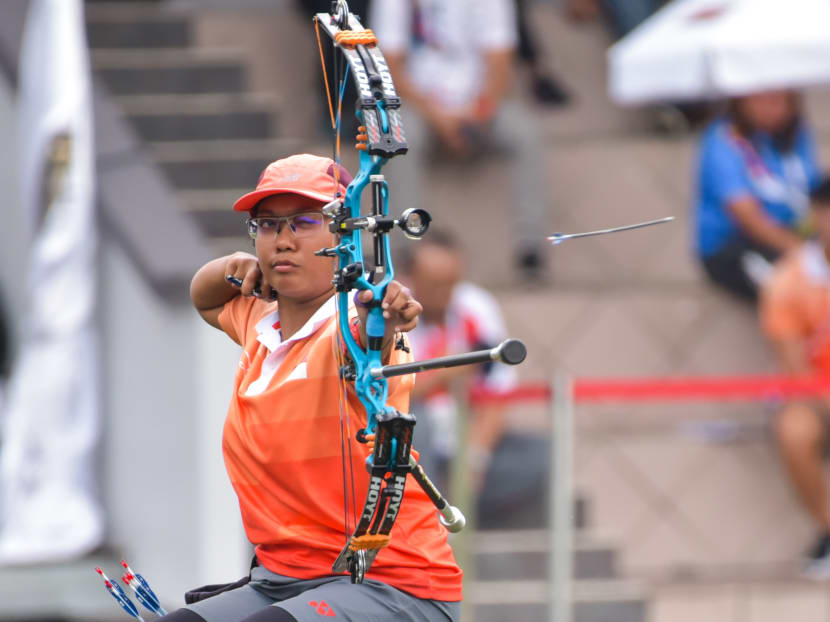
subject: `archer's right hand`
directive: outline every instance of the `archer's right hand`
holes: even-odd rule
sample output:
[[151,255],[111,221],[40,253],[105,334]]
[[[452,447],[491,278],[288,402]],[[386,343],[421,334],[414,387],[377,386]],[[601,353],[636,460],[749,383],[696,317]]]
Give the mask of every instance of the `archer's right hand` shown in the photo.
[[263,281],[263,277],[257,257],[251,254],[243,252],[237,252],[227,257],[224,268],[225,280],[233,287],[237,288],[242,296],[256,296],[270,301],[275,293],[268,283]]

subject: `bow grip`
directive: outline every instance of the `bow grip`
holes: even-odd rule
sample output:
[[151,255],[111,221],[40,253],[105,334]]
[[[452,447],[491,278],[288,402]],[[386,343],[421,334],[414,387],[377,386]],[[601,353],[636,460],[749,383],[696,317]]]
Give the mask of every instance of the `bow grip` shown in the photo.
[[374,300],[368,304],[369,308],[366,324],[367,345],[369,350],[379,351],[382,349],[383,339],[385,335],[386,321],[383,317],[383,313],[380,301]]

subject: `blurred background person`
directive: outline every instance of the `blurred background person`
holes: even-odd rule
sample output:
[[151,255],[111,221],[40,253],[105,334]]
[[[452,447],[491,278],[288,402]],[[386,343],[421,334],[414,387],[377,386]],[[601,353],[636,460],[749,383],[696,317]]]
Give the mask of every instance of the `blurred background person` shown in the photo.
[[567,0],[566,11],[571,18],[580,21],[591,21],[601,16],[605,18],[615,38],[621,38],[629,33],[664,4],[664,0]]
[[726,115],[713,121],[705,131],[699,147],[695,212],[698,257],[709,280],[741,299],[752,302],[757,300],[759,285],[769,273],[769,265],[783,253],[798,246],[803,238],[799,230],[807,224],[808,193],[820,177],[812,135],[802,115],[800,97],[794,91],[769,91],[735,98],[729,101]]
[[509,98],[517,39],[515,8],[510,0],[386,0],[371,4],[370,22],[377,35],[404,106],[404,123],[409,149],[407,157],[394,160],[385,171],[398,196],[417,204],[422,202],[423,169],[431,154],[427,139],[435,137],[442,151],[460,160],[497,151],[502,152],[511,177],[516,242],[515,261],[523,276],[533,279],[541,276],[544,255],[538,232],[546,230],[547,198],[544,191],[543,155],[537,129],[526,106]]
[[[455,399],[473,388],[496,393],[511,390],[517,382],[514,368],[504,365],[487,364],[435,370],[420,374],[411,395],[413,412],[418,417],[413,444],[420,454],[420,464],[448,489],[450,461],[458,454],[458,443],[465,443],[471,479],[479,492],[480,523],[497,523],[520,508],[534,512],[544,497],[547,446],[537,440],[513,433],[509,430],[506,405],[498,403],[470,405],[467,438],[458,438],[460,406]],[[430,230],[429,234],[417,244],[406,247],[401,257],[401,277],[424,307],[419,324],[409,335],[416,360],[494,347],[508,336],[499,303],[488,291],[464,279],[464,263],[460,243],[446,231]]]
[[[830,178],[826,178],[812,194],[812,219],[817,235],[817,240],[808,242],[787,254],[774,269],[771,277],[762,290],[761,315],[765,332],[775,347],[783,370],[795,376],[830,373]],[[775,432],[786,471],[804,507],[815,524],[818,534],[814,544],[807,554],[805,574],[817,578],[830,578],[830,500],[828,496],[828,480],[824,463],[827,446],[830,417],[830,401],[826,396],[790,401],[776,419]]]
[[526,0],[515,0],[518,34],[518,58],[529,70],[531,82],[531,92],[537,103],[551,107],[564,106],[570,101],[570,96],[557,76],[545,69],[543,59],[534,30],[531,26],[529,11],[530,6]]

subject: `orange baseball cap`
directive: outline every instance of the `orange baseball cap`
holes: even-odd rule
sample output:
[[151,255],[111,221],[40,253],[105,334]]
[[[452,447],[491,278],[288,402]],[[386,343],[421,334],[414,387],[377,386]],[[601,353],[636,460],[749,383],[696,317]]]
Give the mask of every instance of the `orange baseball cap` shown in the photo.
[[[298,154],[274,161],[266,167],[260,177],[255,190],[244,195],[235,202],[233,207],[234,211],[250,211],[263,199],[272,195],[289,193],[296,194],[325,202],[331,201],[338,190],[345,196],[346,188],[353,178],[343,166],[335,163],[332,159],[308,154]],[[339,184],[335,181],[335,170],[339,173],[338,178]]]

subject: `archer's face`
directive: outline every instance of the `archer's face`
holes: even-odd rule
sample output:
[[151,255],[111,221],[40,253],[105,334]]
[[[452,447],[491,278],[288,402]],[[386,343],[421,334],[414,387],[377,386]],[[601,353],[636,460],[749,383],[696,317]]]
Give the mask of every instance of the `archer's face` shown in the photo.
[[[255,242],[256,252],[264,279],[278,292],[281,299],[290,299],[301,302],[316,298],[332,288],[333,258],[315,256],[313,252],[333,245],[334,238],[325,225],[307,237],[297,237],[285,223],[281,223],[280,233],[272,232],[268,235],[258,234]],[[281,194],[268,197],[258,204],[257,218],[287,216],[305,212],[320,212],[323,205],[320,201],[293,194]]]
[[424,241],[424,245],[418,248],[414,257],[410,279],[413,292],[416,298],[423,305],[423,317],[431,322],[442,323],[451,301],[454,290],[462,276],[463,266],[460,258],[456,252],[436,245],[431,245]]

